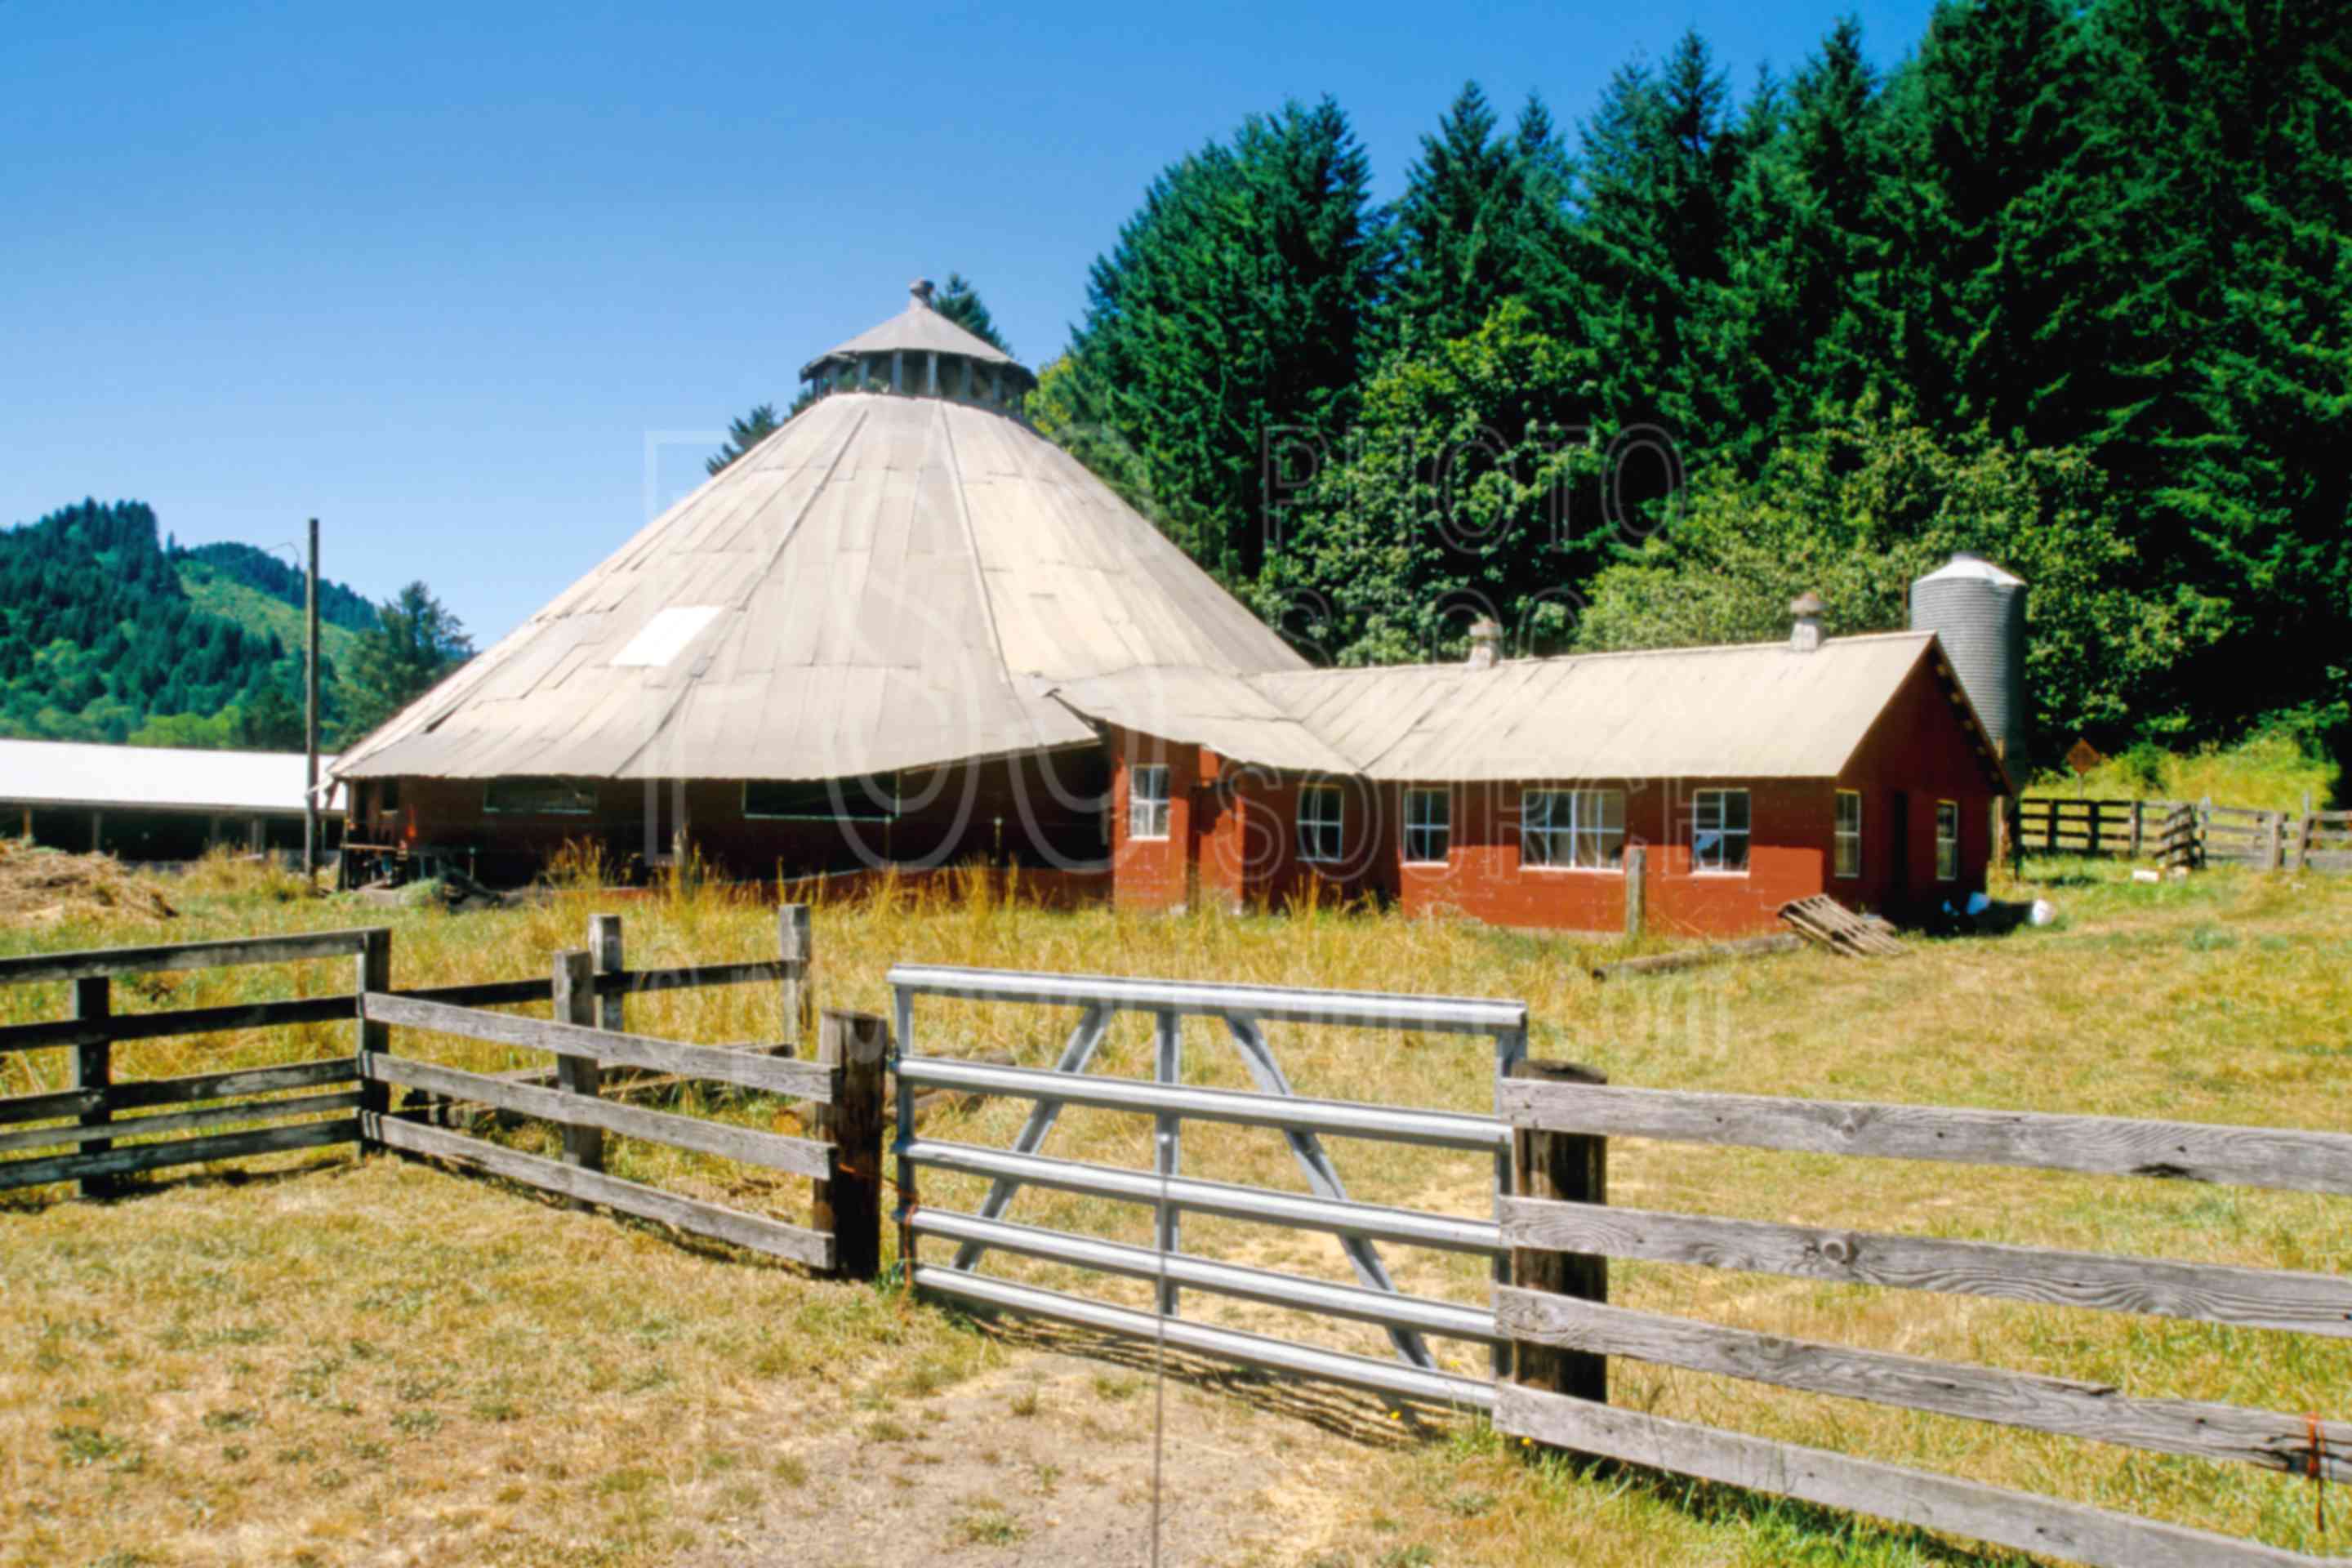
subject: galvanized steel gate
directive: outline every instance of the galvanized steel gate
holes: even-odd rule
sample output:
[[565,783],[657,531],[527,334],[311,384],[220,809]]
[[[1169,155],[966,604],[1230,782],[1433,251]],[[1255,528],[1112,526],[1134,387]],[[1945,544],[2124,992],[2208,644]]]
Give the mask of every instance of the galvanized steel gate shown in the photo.
[[[1489,1037],[1498,1081],[1527,1051],[1527,1009],[1517,1002],[901,965],[888,973],[895,995],[902,1247],[915,1287],[952,1298],[1148,1339],[1197,1353],[1421,1401],[1489,1408],[1491,1384],[1439,1369],[1423,1337],[1433,1334],[1482,1342],[1506,1354],[1492,1310],[1399,1291],[1376,1249],[1381,1241],[1488,1256],[1502,1282],[1508,1262],[1497,1224],[1353,1201],[1322,1142],[1325,1133],[1490,1154],[1498,1194],[1507,1188],[1511,1129],[1496,1117],[1305,1098],[1295,1093],[1264,1033],[1267,1022]],[[1045,1071],[921,1055],[917,1047],[916,998],[925,996],[1079,1009],[1056,1068]],[[1185,1211],[1328,1233],[1336,1237],[1359,1281],[1355,1287],[1181,1253],[1181,1216]],[[1280,1129],[1312,1194],[1207,1181],[1181,1175],[1181,1125],[1192,1120]],[[1180,1318],[1181,1290],[1189,1289],[1372,1324],[1385,1330],[1398,1360],[1388,1362]],[[1149,1248],[1006,1221],[1005,1209],[1022,1185],[1037,1185],[1155,1207],[1155,1245]],[[1039,1152],[1066,1104],[1149,1113],[1156,1119],[1155,1170],[1148,1172],[1047,1157]],[[929,1088],[1030,1100],[1034,1106],[1009,1151],[919,1137],[913,1118],[914,1090]],[[1157,1314],[977,1273],[979,1259],[990,1247],[1157,1283]],[[1186,1016],[1221,1021],[1258,1090],[1248,1092],[1183,1085],[1181,1022]],[[1086,1074],[1118,1013],[1146,1013],[1155,1019],[1154,1080]],[[943,1209],[914,1201],[919,1169],[985,1176],[992,1184],[976,1214]],[[920,1264],[916,1249],[925,1236],[957,1244],[951,1264]]]

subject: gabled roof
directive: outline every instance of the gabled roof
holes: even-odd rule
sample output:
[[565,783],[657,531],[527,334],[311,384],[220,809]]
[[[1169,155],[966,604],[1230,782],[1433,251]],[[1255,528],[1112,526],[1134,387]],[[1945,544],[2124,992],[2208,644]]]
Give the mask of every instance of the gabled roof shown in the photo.
[[[1205,745],[1230,758],[1289,771],[1349,773],[1385,782],[1464,783],[1612,778],[1827,778],[1840,774],[1911,673],[1936,655],[1933,633],[1904,632],[1830,639],[1812,652],[1795,652],[1785,642],[1507,661],[1483,670],[1462,664],[1333,669],[1212,677],[1182,671],[1063,685],[1056,694],[1078,712],[1184,743]],[[1948,681],[1966,723],[1981,728],[1955,681]],[[1986,750],[1988,774],[1999,778],[2000,763]]]
[[[0,739],[0,802],[15,805],[103,809],[183,811],[227,815],[298,814],[303,810],[306,761],[302,752],[266,752]],[[337,757],[320,755],[322,810],[334,792],[325,777]]]
[[344,754],[341,777],[551,775],[608,778],[825,779],[1090,742],[1094,731],[1031,678],[1081,679],[1160,666],[1239,673],[1304,668],[1304,660],[1084,468],[1006,413],[950,400],[842,391],[822,398],[674,507],[523,625]]

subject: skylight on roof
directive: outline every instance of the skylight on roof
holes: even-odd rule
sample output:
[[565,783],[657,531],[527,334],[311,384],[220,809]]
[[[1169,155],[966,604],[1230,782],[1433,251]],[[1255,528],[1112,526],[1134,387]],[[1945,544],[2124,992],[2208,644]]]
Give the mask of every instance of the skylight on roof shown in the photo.
[[614,668],[666,668],[720,612],[721,606],[701,605],[698,606],[675,606],[660,610],[610,661]]

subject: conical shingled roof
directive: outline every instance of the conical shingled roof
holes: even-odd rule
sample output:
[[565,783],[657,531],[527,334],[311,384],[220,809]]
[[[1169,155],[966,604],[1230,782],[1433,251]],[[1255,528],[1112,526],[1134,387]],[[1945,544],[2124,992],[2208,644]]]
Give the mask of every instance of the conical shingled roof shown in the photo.
[[1076,461],[1003,411],[945,398],[842,390],[822,398],[666,513],[512,633],[344,754],[337,776],[826,779],[1093,742],[1094,731],[1045,692],[1051,681],[1160,668],[1249,673],[1305,668],[1304,660]]

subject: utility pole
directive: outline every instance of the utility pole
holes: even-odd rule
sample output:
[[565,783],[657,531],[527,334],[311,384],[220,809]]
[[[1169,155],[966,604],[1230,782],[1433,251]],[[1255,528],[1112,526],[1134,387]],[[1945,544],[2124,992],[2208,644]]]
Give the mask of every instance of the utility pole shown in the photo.
[[320,826],[318,799],[320,723],[320,686],[319,521],[314,517],[309,520],[306,607],[306,783],[304,804],[304,858],[306,879],[315,887],[320,857]]

